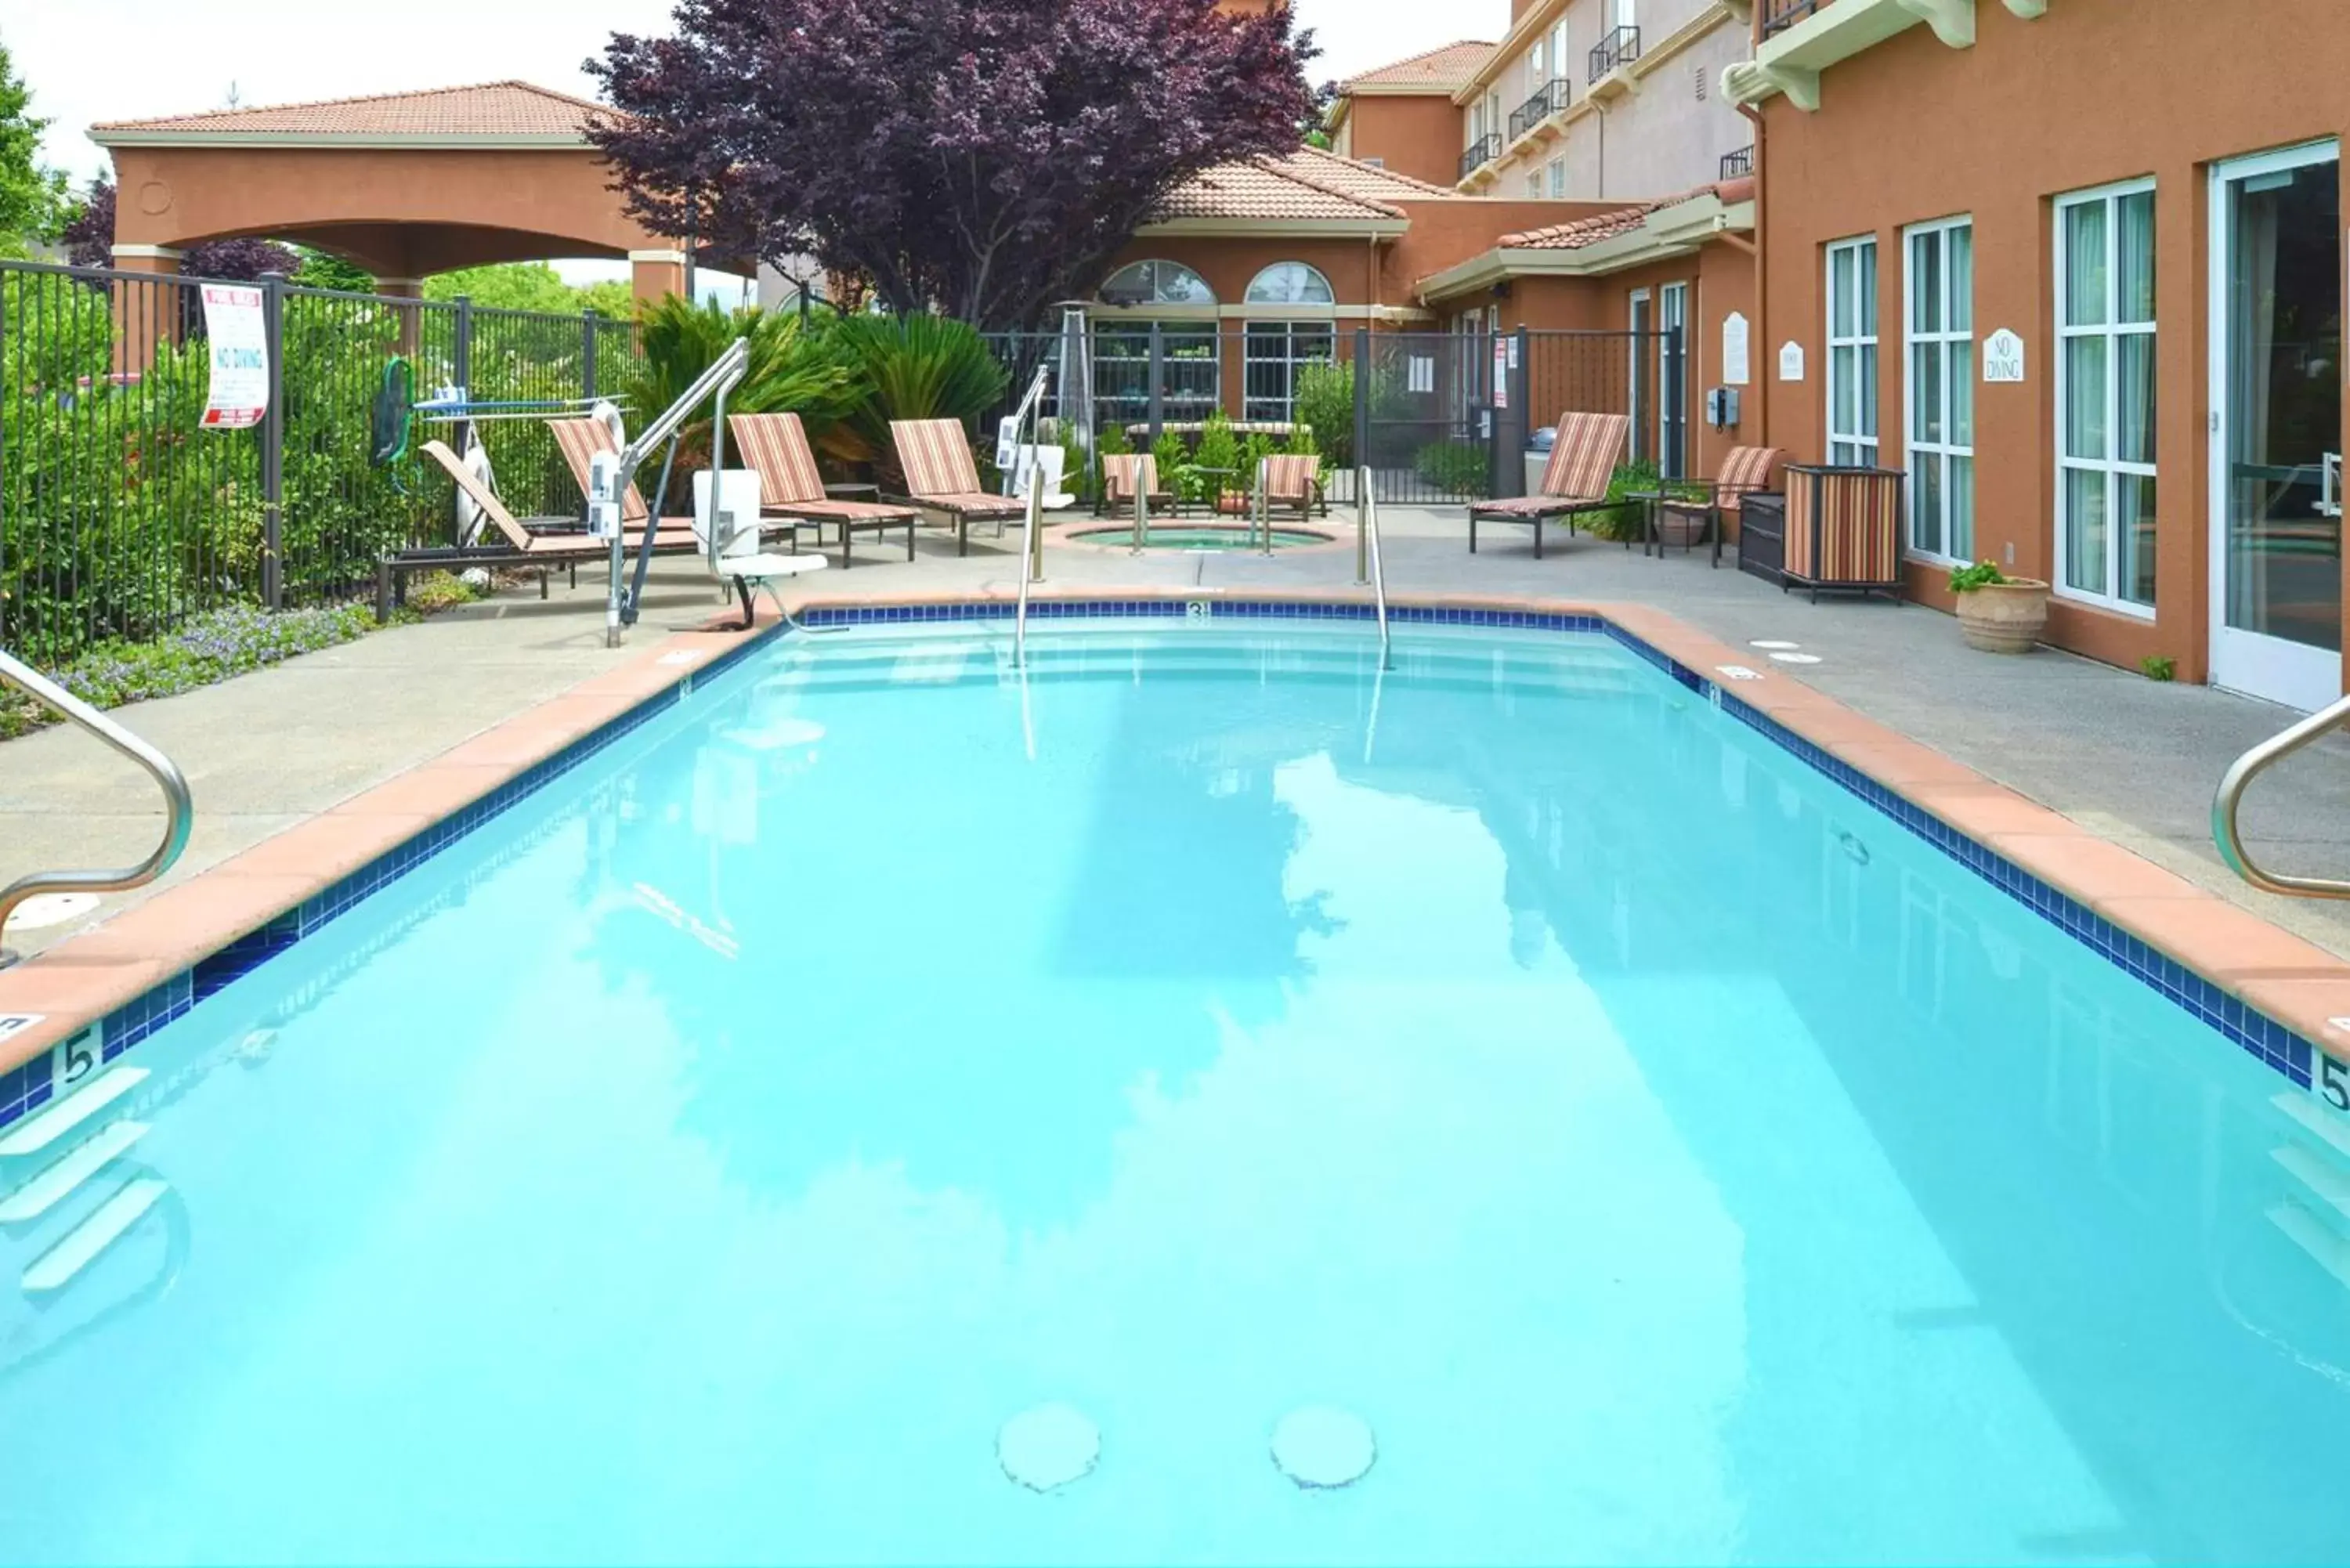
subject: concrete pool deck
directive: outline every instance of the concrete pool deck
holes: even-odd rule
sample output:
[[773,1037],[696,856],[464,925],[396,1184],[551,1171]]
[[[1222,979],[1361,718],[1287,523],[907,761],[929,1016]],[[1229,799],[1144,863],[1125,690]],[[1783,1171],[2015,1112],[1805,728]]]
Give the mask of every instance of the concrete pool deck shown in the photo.
[[[1839,600],[1813,605],[1699,555],[1656,559],[1586,539],[1561,545],[1538,562],[1514,530],[1469,556],[1460,512],[1391,508],[1383,515],[1391,593],[1516,593],[1649,606],[1742,649],[1754,639],[1795,641],[1821,662],[1782,671],[2337,955],[2350,957],[2350,906],[2278,898],[2251,890],[2219,862],[2207,822],[2211,792],[2229,761],[2291,720],[2276,707],[2203,688],[2168,685],[2051,650],[2005,659],[1964,649],[1952,618],[1918,607]],[[696,626],[716,610],[714,589],[694,562],[658,561],[644,622],[619,654],[603,649],[600,582],[542,601],[528,588],[204,690],[122,711],[123,721],[180,761],[194,788],[199,817],[186,857],[159,888],[106,898],[94,916],[47,929],[9,929],[9,944],[27,952],[192,876],[624,661],[668,630]],[[0,744],[0,884],[34,868],[128,864],[146,853],[160,819],[153,788],[141,774],[80,733],[62,727]],[[2273,772],[2248,800],[2244,826],[2255,853],[2282,868],[2350,875],[2350,740],[2334,736]],[[1139,556],[1095,545],[1047,551],[1048,585],[1350,589],[1352,551],[1324,546],[1264,556],[1184,552]],[[855,569],[807,580],[825,597],[1016,591],[1016,533],[999,545],[983,532],[969,558],[955,557],[951,537],[926,529],[917,562],[868,542]],[[1352,517],[1336,512],[1326,525],[1350,534]]]

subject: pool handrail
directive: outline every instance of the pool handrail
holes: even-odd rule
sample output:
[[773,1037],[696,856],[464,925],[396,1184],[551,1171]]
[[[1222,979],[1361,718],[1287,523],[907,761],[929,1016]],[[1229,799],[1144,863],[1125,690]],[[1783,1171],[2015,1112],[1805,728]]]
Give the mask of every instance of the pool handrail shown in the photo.
[[1031,584],[1043,576],[1043,464],[1035,462],[1031,467],[1015,621],[1014,669],[1025,670],[1025,630],[1031,597]]
[[1372,470],[1366,465],[1357,472],[1358,506],[1358,562],[1367,559],[1370,582],[1373,588],[1380,645],[1380,670],[1392,669],[1388,604],[1385,591],[1381,541]]
[[[120,869],[69,870],[29,873],[0,888],[0,930],[17,906],[36,896],[48,893],[122,891],[150,884],[166,873],[182,854],[192,829],[193,809],[191,789],[181,769],[163,753],[20,660],[0,649],[0,684],[14,684],[71,722],[139,764],[151,775],[165,794],[168,814],[164,835],[153,851],[136,866]],[[14,955],[0,947],[0,969],[15,961]]]
[[[601,478],[602,491],[588,497],[591,525],[600,519],[610,538],[610,580],[608,590],[606,645],[619,648],[626,626],[635,620],[667,496],[669,477],[677,454],[675,439],[694,411],[715,396],[723,425],[724,396],[743,379],[749,368],[750,346],[747,337],[737,337],[681,396],[607,462],[591,470],[591,480]],[[671,445],[639,548],[633,580],[629,577],[621,502],[641,464],[663,443]]]
[[2225,772],[2215,794],[2211,815],[2213,837],[2221,858],[2232,871],[2253,888],[2280,896],[2307,898],[2350,898],[2350,882],[2272,872],[2256,864],[2244,846],[2238,821],[2242,796],[2252,781],[2261,774],[2350,720],[2350,696],[2345,696],[2246,751]]

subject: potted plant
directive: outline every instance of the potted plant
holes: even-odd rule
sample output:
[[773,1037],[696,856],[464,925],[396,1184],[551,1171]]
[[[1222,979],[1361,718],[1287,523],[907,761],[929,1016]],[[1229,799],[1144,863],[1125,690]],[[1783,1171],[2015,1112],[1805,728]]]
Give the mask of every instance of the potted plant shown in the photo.
[[1957,613],[1967,645],[1988,652],[2015,654],[2029,652],[2038,641],[2046,622],[2051,585],[2037,579],[2007,576],[1988,561],[1953,569],[1949,584],[1958,599]]

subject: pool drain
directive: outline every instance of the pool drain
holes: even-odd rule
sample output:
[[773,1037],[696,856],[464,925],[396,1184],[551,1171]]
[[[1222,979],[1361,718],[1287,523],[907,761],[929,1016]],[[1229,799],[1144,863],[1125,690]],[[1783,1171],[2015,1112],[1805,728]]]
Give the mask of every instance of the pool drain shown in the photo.
[[1037,1492],[1047,1492],[1083,1478],[1097,1466],[1100,1450],[1099,1430],[1084,1415],[1065,1404],[1042,1405],[1013,1417],[1000,1429],[998,1445],[999,1463],[1009,1480]]
[[1348,1412],[1326,1407],[1308,1407],[1284,1417],[1272,1434],[1272,1455],[1280,1470],[1303,1490],[1326,1490],[1347,1487],[1367,1473],[1376,1460],[1376,1447],[1370,1428],[1363,1419]]

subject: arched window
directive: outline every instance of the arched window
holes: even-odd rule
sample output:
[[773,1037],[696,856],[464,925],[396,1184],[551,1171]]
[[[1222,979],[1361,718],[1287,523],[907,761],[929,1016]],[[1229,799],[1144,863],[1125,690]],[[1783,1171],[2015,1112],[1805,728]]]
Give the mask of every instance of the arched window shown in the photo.
[[1282,262],[1266,268],[1257,275],[1247,289],[1246,303],[1253,305],[1298,305],[1329,306],[1336,305],[1334,291],[1326,277],[1313,266],[1298,262]]
[[1101,288],[1098,296],[1104,304],[1115,306],[1212,306],[1217,303],[1215,295],[1205,280],[1191,268],[1169,261],[1143,261],[1128,265],[1113,275]]

